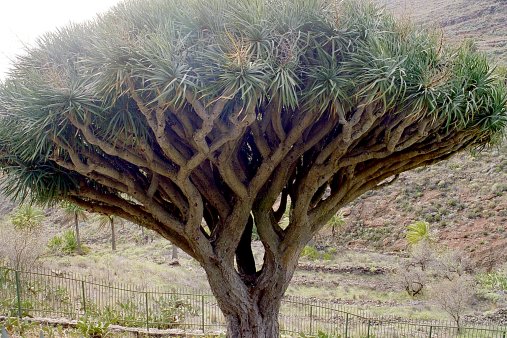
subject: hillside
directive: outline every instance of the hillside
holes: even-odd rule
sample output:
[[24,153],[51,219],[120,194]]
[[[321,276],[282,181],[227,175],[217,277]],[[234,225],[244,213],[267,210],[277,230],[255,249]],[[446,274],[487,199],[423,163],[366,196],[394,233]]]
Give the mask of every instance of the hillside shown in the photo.
[[483,261],[493,258],[500,262],[505,261],[507,257],[507,146],[474,154],[460,154],[443,163],[402,174],[397,182],[383,189],[367,193],[344,210],[346,217],[346,223],[338,240],[339,244],[357,248],[369,248],[385,251],[399,251],[406,249],[405,229],[408,224],[420,220],[429,222],[433,230],[433,234],[438,242],[467,251],[477,260]]
[[485,51],[495,60],[501,64],[507,63],[507,25],[505,21],[507,14],[507,0],[483,0],[479,1],[467,0],[428,0],[424,1],[412,0],[378,0],[386,5],[387,9],[393,11],[399,18],[408,18],[424,26],[442,30],[445,41],[457,42],[469,38],[476,41],[479,49]]

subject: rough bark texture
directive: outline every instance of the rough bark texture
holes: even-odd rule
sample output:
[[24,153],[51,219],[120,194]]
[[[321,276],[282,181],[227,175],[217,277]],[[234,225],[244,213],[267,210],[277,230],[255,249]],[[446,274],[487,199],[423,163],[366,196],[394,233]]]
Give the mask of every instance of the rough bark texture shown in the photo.
[[[274,291],[264,294],[255,294],[251,295],[245,292],[244,285],[241,280],[237,279],[236,284],[232,284],[232,281],[224,285],[224,280],[223,276],[209,275],[210,284],[214,285],[213,289],[227,322],[227,337],[278,337],[278,316],[280,303],[275,299],[271,300],[267,297],[274,296]],[[278,290],[277,291],[280,300],[284,292]],[[216,291],[217,288],[221,288],[223,290]]]
[[234,269],[221,267],[215,268],[205,267],[211,287],[224,314],[227,321],[227,337],[278,337],[279,333],[278,316],[282,297],[288,286],[298,260],[294,260],[287,266],[273,266],[269,263],[265,264],[257,279],[250,276],[250,280],[245,280],[246,276],[242,274],[238,274]]
[[227,324],[227,337],[243,337],[247,338],[270,337],[278,337],[279,335],[278,312],[273,309],[263,309],[256,307],[252,308],[252,303],[249,303],[244,305],[250,309],[243,313],[226,316]]

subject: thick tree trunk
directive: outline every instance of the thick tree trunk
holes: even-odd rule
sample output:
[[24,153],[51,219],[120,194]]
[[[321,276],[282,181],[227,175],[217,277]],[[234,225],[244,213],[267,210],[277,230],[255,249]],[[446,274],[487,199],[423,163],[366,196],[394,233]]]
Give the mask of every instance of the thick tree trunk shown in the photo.
[[227,324],[227,337],[232,338],[240,337],[243,338],[274,338],[279,337],[279,328],[278,317],[279,307],[262,308],[257,306],[251,307],[252,304],[245,304],[250,310],[238,315],[230,315],[226,316]]
[[222,261],[203,265],[206,271],[211,288],[227,321],[227,338],[279,338],[279,328],[278,317],[282,299],[297,265],[297,255],[293,255],[285,261],[268,253],[264,256],[264,264],[262,270],[257,272],[253,275],[245,275],[243,271],[248,271],[250,263],[245,267],[234,266],[233,262]]
[[[278,317],[283,296],[296,269],[299,256],[304,246],[311,238],[311,233],[302,234],[298,241],[291,242],[287,245],[280,245],[279,236],[271,227],[273,220],[265,210],[258,207],[254,213],[244,218],[245,226],[235,246],[221,247],[217,244],[212,255],[204,257],[201,265],[206,272],[210,286],[219,306],[227,321],[227,338],[279,338],[279,328]],[[252,229],[255,224],[264,247],[264,254],[262,267],[256,264],[251,245]],[[271,209],[272,202],[266,208]]]
[[[286,287],[281,287],[276,283],[270,283],[270,289],[259,293],[252,288],[245,287],[245,284],[241,281],[236,285],[230,285],[228,281],[223,279],[217,276],[211,284],[213,284],[212,289],[215,295],[227,322],[227,338],[270,338],[279,337],[279,329],[278,316],[282,298]],[[217,291],[216,284],[222,279],[221,286]],[[276,280],[275,276],[272,280]]]

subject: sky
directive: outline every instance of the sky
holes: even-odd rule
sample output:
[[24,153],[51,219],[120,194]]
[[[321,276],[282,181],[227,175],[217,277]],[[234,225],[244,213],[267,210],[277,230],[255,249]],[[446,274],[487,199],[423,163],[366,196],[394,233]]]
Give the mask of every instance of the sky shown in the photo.
[[94,17],[97,13],[101,13],[106,11],[121,0],[8,0],[2,2],[0,13],[0,79],[4,79],[9,68],[15,56],[23,53],[24,46],[30,46],[36,41],[37,37],[49,31],[54,31],[57,27],[61,27],[71,22],[81,22]]

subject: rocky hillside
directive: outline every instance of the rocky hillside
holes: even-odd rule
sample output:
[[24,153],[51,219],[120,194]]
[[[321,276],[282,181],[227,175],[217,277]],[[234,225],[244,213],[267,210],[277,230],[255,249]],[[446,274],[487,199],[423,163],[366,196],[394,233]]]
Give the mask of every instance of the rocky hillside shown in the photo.
[[481,50],[486,51],[495,60],[503,64],[507,63],[507,24],[505,20],[507,16],[507,0],[483,0],[479,1],[469,0],[428,0],[424,1],[412,0],[378,0],[386,5],[387,9],[393,11],[398,17],[411,19],[420,24],[437,29],[442,29],[444,41],[458,41],[469,38],[475,40]]
[[396,182],[386,188],[365,194],[343,211],[346,216],[346,223],[338,240],[340,244],[355,247],[366,247],[389,251],[403,250],[406,246],[405,229],[408,224],[419,220],[430,222],[434,238],[441,243],[465,250],[474,257],[481,260],[495,259],[504,261],[507,257],[507,145],[499,148],[474,154],[466,153],[455,156],[446,162],[402,174]]

